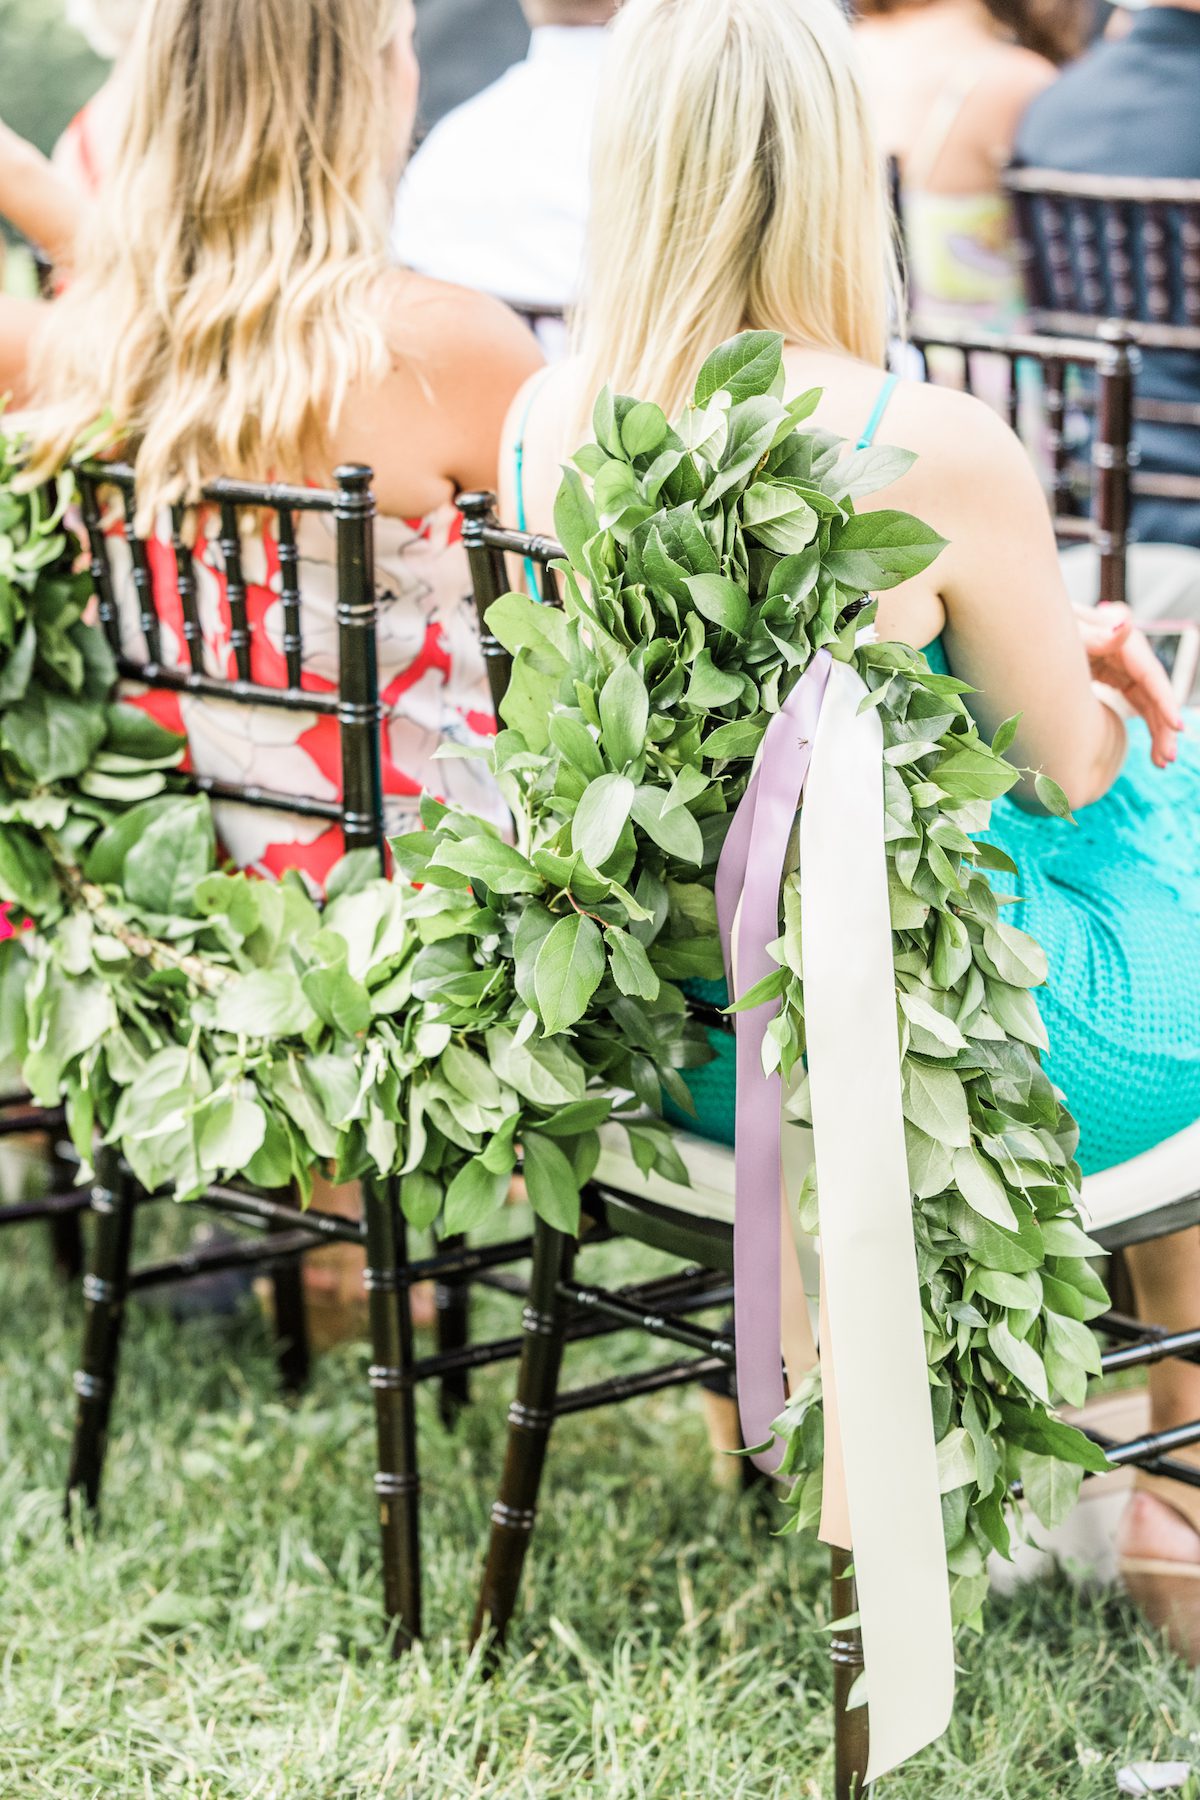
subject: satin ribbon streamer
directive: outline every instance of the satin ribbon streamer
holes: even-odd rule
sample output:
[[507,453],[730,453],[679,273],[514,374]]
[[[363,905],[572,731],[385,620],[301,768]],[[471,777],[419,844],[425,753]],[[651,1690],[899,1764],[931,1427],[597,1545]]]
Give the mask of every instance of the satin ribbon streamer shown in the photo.
[[[754,774],[731,825],[717,874],[717,909],[731,993],[743,993],[776,967],[766,948],[779,937],[779,895],[799,801],[806,1028],[822,1251],[822,1373],[827,1396],[826,1488],[822,1535],[838,1540],[837,1519],[849,1517],[868,1686],[871,1781],[943,1733],[953,1705],[954,1671],[948,1585],[902,1117],[900,1064],[884,839],[881,724],[876,710],[857,710],[868,689],[854,670],[820,652],[768,729]],[[738,1396],[745,1442],[763,1444],[785,1403],[781,1353],[781,1079],[762,1073],[762,1047],[777,1001],[737,1015],[735,1274]],[[783,1450],[775,1446],[754,1460],[767,1470],[777,1469]]]

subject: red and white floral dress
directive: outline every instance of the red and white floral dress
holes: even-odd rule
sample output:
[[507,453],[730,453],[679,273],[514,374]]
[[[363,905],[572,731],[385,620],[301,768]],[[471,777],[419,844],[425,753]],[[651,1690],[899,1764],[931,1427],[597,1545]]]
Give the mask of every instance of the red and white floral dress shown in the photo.
[[[382,708],[382,762],[387,832],[392,835],[419,828],[419,798],[424,790],[507,826],[507,810],[483,763],[477,758],[437,759],[442,744],[480,745],[495,731],[458,511],[451,503],[418,520],[376,520],[376,580],[379,604],[378,661]],[[332,802],[341,798],[339,728],[331,716],[126,686],[126,696],[188,739],[189,768],[217,780],[258,785],[271,791]],[[274,876],[294,867],[322,886],[343,848],[341,827],[275,810],[218,801],[214,816],[223,851],[239,867]],[[316,513],[296,516],[301,606],[303,690],[326,694],[337,691],[336,544],[333,519]],[[251,633],[251,679],[259,684],[286,688],[281,571],[278,542],[270,528],[241,540],[241,561]],[[206,671],[218,677],[235,675],[230,612],[216,515],[205,512],[200,520],[193,561]],[[164,667],[188,667],[174,551],[165,527],[148,545]],[[145,654],[129,550],[117,524],[109,541],[124,647],[137,658]]]

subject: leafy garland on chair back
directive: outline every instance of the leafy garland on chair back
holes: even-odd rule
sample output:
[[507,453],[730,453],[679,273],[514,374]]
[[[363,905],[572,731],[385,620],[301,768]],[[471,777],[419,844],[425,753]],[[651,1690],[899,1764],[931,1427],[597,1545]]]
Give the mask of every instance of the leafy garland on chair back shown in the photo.
[[[657,405],[605,393],[556,503],[566,601],[561,612],[512,593],[492,607],[488,622],[515,662],[490,765],[512,809],[516,838],[426,797],[423,830],[394,841],[398,877],[384,881],[365,852],[342,860],[320,911],[297,876],[273,883],[218,869],[210,807],[176,774],[181,745],[113,695],[113,661],[98,630],[81,622],[87,596],[62,525],[67,477],[53,512],[14,492],[11,452],[0,481],[0,888],[38,927],[2,948],[7,1033],[24,981],[27,1080],[43,1102],[66,1096],[75,1141],[86,1160],[96,1129],[119,1144],[141,1182],[188,1197],[227,1173],[309,1192],[312,1173],[397,1175],[408,1220],[454,1233],[479,1227],[504,1204],[519,1157],[533,1209],[556,1228],[574,1232],[604,1123],[619,1118],[641,1168],[687,1181],[661,1112],[663,1092],[689,1106],[682,1072],[711,1054],[685,1004],[684,981],[723,975],[712,890],[716,860],[766,726],[818,648],[857,666],[884,725],[887,850],[913,1211],[956,1618],[979,1620],[988,1549],[1008,1550],[1012,1482],[1019,1478],[1038,1517],[1055,1523],[1102,1454],[1051,1411],[1054,1393],[1078,1403],[1099,1360],[1087,1322],[1107,1304],[1077,1212],[1076,1128],[1038,1062],[1045,1037],[1032,991],[1046,976],[1040,947],[1005,921],[985,871],[1008,863],[972,837],[1019,775],[1003,758],[1016,721],[983,741],[962,698],[969,689],[902,644],[863,641],[864,597],[924,570],[943,541],[903,512],[855,510],[855,501],[899,476],[912,458],[895,448],[858,451],[805,422],[820,395],[784,402],[781,338],[752,332],[721,346],[702,367],[692,402],[674,428]],[[776,973],[748,999],[780,998],[766,1054],[790,1078],[805,1056],[799,876],[783,890]],[[781,1418],[795,1530],[816,1524],[823,1449],[819,1377],[811,1378]],[[1039,777],[1044,802],[1065,812],[1061,794]],[[815,1230],[818,1198],[808,1187],[803,1210]]]

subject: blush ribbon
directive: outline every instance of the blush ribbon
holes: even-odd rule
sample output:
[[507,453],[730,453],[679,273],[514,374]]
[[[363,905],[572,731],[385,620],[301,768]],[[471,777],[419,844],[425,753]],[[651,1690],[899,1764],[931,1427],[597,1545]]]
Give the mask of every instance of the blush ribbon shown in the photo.
[[[717,911],[731,997],[744,994],[778,966],[767,949],[780,936],[780,894],[800,810],[805,1030],[820,1222],[820,1359],[827,1420],[821,1537],[853,1552],[867,1680],[870,1782],[907,1759],[946,1730],[954,1696],[953,1644],[933,1426],[903,1128],[901,1075],[884,834],[882,728],[877,709],[859,710],[869,691],[855,670],[820,651],[766,732],[750,783],[730,826],[716,877]],[[784,1118],[781,1075],[763,1073],[763,1052],[777,1000],[736,1015],[737,1063],[734,1260],[738,1399],[744,1439],[760,1467],[774,1473],[783,1457],[771,1427],[785,1406],[784,1359],[795,1381],[798,1341],[812,1342],[791,1229],[798,1161]]]

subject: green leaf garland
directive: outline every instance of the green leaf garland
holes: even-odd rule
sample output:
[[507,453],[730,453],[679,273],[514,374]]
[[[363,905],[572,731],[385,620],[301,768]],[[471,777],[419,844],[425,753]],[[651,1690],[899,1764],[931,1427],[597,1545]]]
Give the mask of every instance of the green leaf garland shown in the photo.
[[[855,500],[902,474],[908,453],[856,451],[806,421],[819,395],[783,402],[782,340],[749,332],[713,352],[684,416],[672,426],[654,405],[606,393],[557,503],[564,610],[511,594],[492,607],[488,624],[515,662],[490,765],[516,820],[515,841],[427,796],[421,830],[396,841],[391,882],[360,852],[338,865],[322,912],[298,875],[273,883],[218,869],[209,809],[175,774],[183,747],[113,695],[115,672],[61,519],[71,491],[64,477],[53,500],[17,492],[18,452],[5,446],[0,474],[0,891],[38,925],[0,946],[0,1057],[20,1062],[40,1099],[66,1098],[75,1141],[86,1161],[95,1129],[120,1144],[141,1181],[189,1196],[230,1173],[307,1192],[317,1165],[337,1178],[394,1174],[413,1226],[473,1230],[501,1208],[520,1154],[531,1205],[557,1228],[574,1231],[605,1123],[622,1121],[638,1167],[680,1182],[687,1176],[661,1115],[664,1095],[689,1108],[685,1075],[712,1055],[705,1032],[688,1014],[683,983],[722,977],[712,889],[717,858],[765,728],[818,648],[857,666],[883,724],[885,825],[914,1225],[955,1617],[978,1621],[989,1549],[1008,1550],[1012,1483],[1021,1479],[1040,1518],[1060,1518],[1080,1469],[1103,1468],[1103,1455],[1051,1410],[1052,1392],[1078,1401],[1098,1363],[1088,1322],[1107,1304],[1077,1212],[1076,1128],[1038,1061],[1045,1039],[1033,992],[1046,973],[1040,948],[1006,921],[986,871],[1011,865],[977,836],[1019,773],[1003,760],[1016,723],[982,739],[957,682],[903,644],[862,642],[866,594],[911,577],[938,555],[940,537],[902,512],[855,512]],[[792,1111],[805,1114],[801,878],[786,877],[769,991],[781,999],[765,1058],[799,1087]],[[788,1528],[809,1529],[819,1514],[822,1444],[819,1376],[795,1391],[779,1424],[792,1485]],[[821,1198],[810,1176],[800,1203],[815,1227]],[[1048,811],[1066,810],[1053,783],[1037,778]]]

